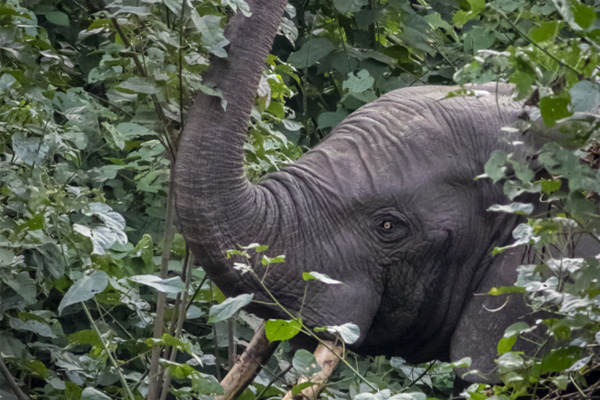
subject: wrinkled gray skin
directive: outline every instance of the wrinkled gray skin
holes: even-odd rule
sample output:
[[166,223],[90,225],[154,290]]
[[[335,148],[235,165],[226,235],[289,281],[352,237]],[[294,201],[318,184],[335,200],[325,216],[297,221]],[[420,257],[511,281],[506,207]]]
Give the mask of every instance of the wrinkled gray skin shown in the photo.
[[[224,255],[238,244],[267,243],[270,256],[285,254],[288,262],[271,267],[265,283],[284,306],[296,313],[300,309],[305,287],[301,272],[318,270],[346,284],[330,286],[312,280],[302,312],[303,320],[311,326],[336,325],[352,322],[360,327],[361,337],[352,347],[362,353],[398,355],[416,363],[432,359],[457,359],[474,350],[473,367],[488,373],[492,370],[496,344],[505,327],[526,311],[517,297],[503,310],[492,314],[481,307],[484,298],[472,294],[488,292],[487,286],[511,285],[514,280],[514,268],[521,262],[519,254],[490,257],[492,248],[512,242],[511,232],[518,222],[515,216],[485,211],[492,203],[508,203],[500,188],[487,180],[476,180],[493,149],[515,150],[501,140],[500,128],[523,118],[523,107],[510,99],[510,87],[492,84],[474,88],[482,91],[479,96],[442,99],[453,88],[429,86],[396,90],[357,110],[342,123],[325,140],[290,167],[267,176],[259,185],[253,185],[244,176],[242,148],[262,69],[283,12],[285,1],[251,0],[251,18],[236,14],[225,32],[230,42],[227,59],[214,59],[204,82],[221,89],[228,104],[224,112],[218,98],[199,94],[189,112],[176,163],[176,204],[180,227],[197,259],[213,280],[229,296],[254,292],[255,300],[270,301],[250,274],[242,275],[231,267],[234,261]],[[278,310],[254,304],[249,308],[263,318],[288,317]],[[492,374],[472,380],[493,380]],[[484,279],[494,275],[493,283]]]

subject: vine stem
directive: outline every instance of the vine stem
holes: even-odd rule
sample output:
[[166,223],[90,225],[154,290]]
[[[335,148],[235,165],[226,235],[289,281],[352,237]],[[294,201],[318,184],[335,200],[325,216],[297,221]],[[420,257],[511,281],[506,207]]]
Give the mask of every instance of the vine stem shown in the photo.
[[135,400],[134,396],[126,381],[116,360],[102,336],[102,335],[89,310],[86,305],[85,302],[81,302],[84,311],[92,327],[96,333],[103,347],[106,352],[110,362],[116,370],[120,380],[123,387],[126,392],[127,396],[130,400]]
[[561,60],[555,55],[551,53],[536,42],[526,33],[519,28],[516,24],[511,21],[505,13],[499,10],[495,9],[501,17],[503,19],[508,22],[515,31],[521,36],[529,41],[532,45],[536,47],[541,51],[560,65],[570,70],[578,75],[582,75],[582,72]]

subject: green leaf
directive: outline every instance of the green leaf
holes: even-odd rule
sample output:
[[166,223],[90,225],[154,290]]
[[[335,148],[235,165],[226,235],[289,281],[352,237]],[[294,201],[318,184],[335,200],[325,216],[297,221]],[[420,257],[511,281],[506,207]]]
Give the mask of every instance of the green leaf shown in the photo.
[[339,335],[346,344],[352,344],[356,342],[360,337],[360,330],[358,326],[352,323],[347,323],[337,326],[327,326],[326,328],[328,332],[334,334]]
[[91,239],[93,246],[92,254],[104,255],[106,250],[116,243],[122,244],[123,245],[127,243],[127,237],[124,232],[101,226],[92,229],[88,227],[78,224],[73,224],[73,230],[78,233]]
[[495,183],[504,178],[507,169],[506,167],[506,163],[508,156],[506,152],[499,150],[494,150],[489,159],[485,164],[484,169],[486,176],[490,178]]
[[295,67],[298,68],[306,68],[313,65],[332,52],[335,48],[331,41],[325,38],[312,38],[305,42],[300,49],[289,56],[287,61]]
[[73,304],[79,303],[91,299],[95,294],[103,292],[108,284],[108,275],[103,271],[95,271],[89,275],[85,275],[74,283],[65,294],[58,306],[59,315],[61,314],[63,309]]
[[98,335],[95,330],[88,329],[90,330],[83,330],[75,332],[69,335],[68,339],[69,345],[88,345],[99,348],[102,347],[102,343],[101,339]]
[[253,297],[253,294],[244,294],[226,299],[223,303],[212,306],[210,310],[208,323],[215,323],[220,321],[224,321],[232,316],[239,310],[250,303]]
[[12,135],[12,144],[13,150],[19,161],[28,165],[36,165],[41,163],[45,158],[49,150],[49,146],[43,142],[42,138],[36,137],[25,137],[23,133],[17,132]]
[[541,23],[537,26],[532,28],[529,32],[529,36],[534,42],[539,43],[552,39],[553,40],[558,34],[560,30],[561,24],[559,21],[546,21]]
[[582,112],[589,111],[599,106],[600,106],[600,86],[598,83],[586,80],[578,82],[569,90],[571,98],[571,104],[574,112]]
[[593,6],[584,5],[578,0],[552,0],[556,8],[573,30],[578,31],[589,28],[596,21],[596,14]]
[[23,272],[16,274],[9,274],[2,278],[2,283],[3,282],[16,292],[17,294],[23,298],[26,304],[32,304],[36,302],[36,285],[34,281],[30,276],[28,272],[23,271]]
[[315,373],[321,371],[321,367],[317,362],[313,354],[308,351],[304,349],[299,349],[294,355],[292,362],[293,367],[303,376],[311,377]]
[[181,293],[185,291],[185,285],[179,276],[163,279],[157,276],[149,274],[139,275],[128,277],[127,279],[135,282],[141,284],[152,287],[160,292],[166,293],[173,294]]
[[19,331],[27,331],[32,332],[40,336],[56,339],[57,335],[52,331],[50,326],[46,323],[41,322],[37,320],[31,319],[27,321],[23,321],[14,317],[9,320],[9,324],[12,329]]
[[507,205],[503,205],[495,204],[489,207],[486,211],[507,213],[521,215],[528,215],[532,213],[534,208],[533,205],[528,203],[513,202]]
[[348,112],[342,109],[334,112],[327,112],[321,113],[318,117],[318,125],[319,129],[334,128],[342,122],[349,114]]
[[356,74],[352,73],[348,74],[348,78],[343,82],[343,89],[347,90],[351,93],[362,93],[372,88],[375,81],[375,79],[369,75],[369,73],[367,70],[363,69]]
[[540,99],[539,104],[540,111],[544,121],[547,127],[552,127],[555,125],[556,121],[567,117],[573,114],[569,109],[570,102],[569,98],[563,97],[552,96],[548,96]]
[[39,230],[44,228],[45,219],[43,214],[36,214],[31,218],[24,223],[18,226],[15,230],[16,232],[20,232],[24,230],[25,229],[28,231],[32,231]]
[[145,78],[139,77],[131,77],[126,80],[118,85],[117,88],[127,91],[144,94],[156,94],[160,92],[154,83]]
[[223,0],[223,4],[229,5],[232,9],[235,13],[236,12],[238,7],[245,17],[249,17],[253,14],[252,13],[248,4],[243,0]]
[[558,372],[566,370],[579,360],[582,348],[576,347],[568,347],[566,348],[561,348],[555,349],[547,356],[543,358],[537,366],[539,369],[539,374],[545,374],[551,372]]
[[333,0],[334,7],[342,14],[346,14],[351,12],[354,13],[361,10],[362,7],[368,4],[369,0]]
[[96,389],[89,387],[88,387],[83,390],[80,400],[109,400],[112,398],[101,392]]
[[326,284],[332,285],[343,284],[343,282],[330,278],[328,275],[312,271],[314,272],[305,272],[302,274],[303,280],[307,281],[312,280],[317,280]]
[[298,384],[292,387],[292,395],[294,396],[300,393],[306,388],[310,387],[317,384],[317,383],[312,382],[308,381],[310,382],[306,382],[299,384]]
[[53,24],[61,26],[66,26],[66,27],[70,26],[70,23],[68,15],[63,12],[59,11],[53,11],[45,14],[46,19]]
[[224,58],[227,57],[227,53],[224,47],[228,45],[229,41],[225,38],[223,29],[221,26],[221,17],[214,15],[208,15],[200,16],[194,7],[191,11],[191,18],[195,28],[202,36],[202,43],[203,47],[209,50],[213,54],[218,57]]
[[289,320],[271,319],[265,322],[265,329],[266,335],[270,342],[277,341],[283,341],[288,340],[296,336],[301,330],[302,326],[300,322],[296,320]]
[[552,194],[552,193],[557,191],[561,188],[562,184],[561,180],[543,179],[542,179],[537,182],[541,184],[541,186],[543,193],[548,194]]
[[284,263],[285,261],[285,255],[281,255],[273,258],[271,258],[265,255],[264,254],[261,260],[262,265],[265,266],[278,263]]
[[499,288],[495,287],[491,288],[488,294],[493,295],[499,295],[513,293],[524,293],[525,289],[521,287],[511,286],[504,286]]
[[89,216],[95,216],[102,220],[106,226],[112,229],[121,231],[125,229],[126,225],[125,220],[123,216],[116,212],[108,205],[104,203],[94,202],[89,204],[89,211],[84,213]]

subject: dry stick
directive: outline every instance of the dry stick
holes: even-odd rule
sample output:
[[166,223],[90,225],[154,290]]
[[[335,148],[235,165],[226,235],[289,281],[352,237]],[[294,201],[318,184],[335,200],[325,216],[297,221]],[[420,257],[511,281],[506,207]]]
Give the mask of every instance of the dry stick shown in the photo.
[[[167,199],[167,212],[165,224],[165,233],[162,254],[162,259],[160,276],[163,280],[167,277],[173,231],[174,207],[174,179],[173,181],[175,163],[171,161],[170,170],[170,174],[169,187]],[[152,350],[152,355],[149,374],[149,384],[147,400],[157,400],[159,392],[159,365],[161,350],[161,346],[154,346]],[[164,314],[166,303],[166,293],[159,292],[157,298],[156,315],[153,336],[156,340],[162,338],[163,328]]]
[[309,382],[315,383],[312,386],[305,388],[302,392],[295,395],[290,390],[283,398],[283,400],[293,400],[299,396],[304,400],[316,400],[319,394],[324,388],[329,377],[337,365],[339,361],[343,356],[344,346],[331,341],[323,341],[323,343],[319,344],[314,353],[315,358],[322,370],[309,377],[303,377],[298,380],[298,384]]
[[0,372],[11,389],[19,400],[31,400],[20,388],[15,381],[9,370],[4,362],[2,355],[0,353]]
[[261,366],[268,360],[277,347],[278,343],[269,341],[266,337],[264,322],[256,332],[247,348],[236,361],[232,368],[226,376],[220,383],[224,390],[224,396],[219,396],[214,400],[230,400],[242,393],[259,371]]

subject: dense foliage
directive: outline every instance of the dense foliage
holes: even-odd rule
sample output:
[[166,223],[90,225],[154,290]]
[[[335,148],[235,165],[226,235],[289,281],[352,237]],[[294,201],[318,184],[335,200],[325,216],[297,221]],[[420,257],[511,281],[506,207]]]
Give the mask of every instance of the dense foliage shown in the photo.
[[[219,393],[218,381],[240,345],[249,340],[258,321],[238,309],[243,301],[223,303],[223,296],[191,261],[183,239],[174,230],[169,174],[185,112],[195,91],[220,94],[201,82],[210,58],[228,56],[223,29],[233,10],[248,11],[244,0],[194,0],[90,1],[8,0],[0,4],[0,316],[0,370],[0,398],[16,399],[11,382],[32,397],[50,399],[146,398],[149,376],[165,370],[165,395],[189,398]],[[512,203],[493,210],[530,215],[515,231],[515,246],[529,245],[534,249],[568,248],[571,239],[583,231],[599,235],[598,121],[590,112],[600,105],[600,87],[597,75],[600,41],[599,2],[595,0],[331,0],[291,1],[263,75],[246,148],[247,172],[253,180],[284,166],[322,138],[349,113],[387,91],[412,85],[512,81],[535,117],[516,128],[546,143],[537,156],[539,166],[535,171],[509,154],[496,152],[479,178],[501,182]],[[498,346],[498,364],[503,386],[474,385],[465,390],[470,399],[513,399],[525,394],[556,399],[564,388],[586,396],[598,385],[592,377],[600,365],[595,350],[600,343],[600,263],[598,259],[554,258],[548,250],[543,257],[521,267],[517,288],[498,288],[493,294],[520,290],[530,297],[533,308],[554,311],[553,318],[540,321],[554,347],[529,358],[511,350],[517,336],[532,329],[524,324],[512,326]],[[453,379],[451,363],[410,366],[400,358],[358,358],[351,353],[332,378],[326,394],[331,398],[402,399],[449,398]],[[313,360],[307,351],[290,355],[285,342],[242,398],[280,397]],[[523,194],[531,194],[549,205],[544,215],[535,214]],[[153,348],[164,350],[161,361],[152,357]],[[272,253],[266,263],[281,261]],[[298,322],[285,325],[298,332]]]

